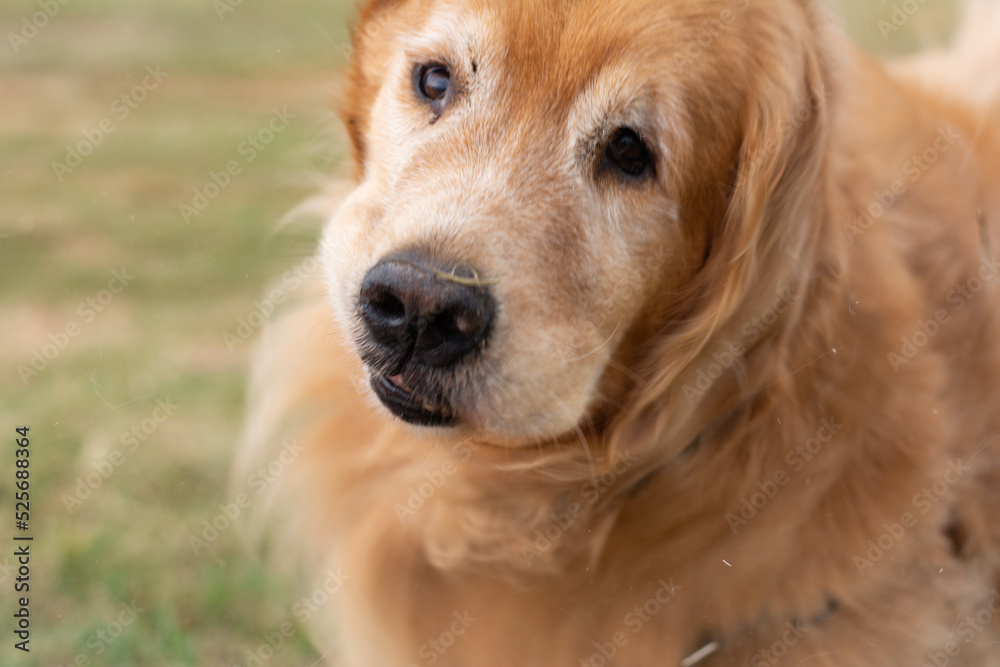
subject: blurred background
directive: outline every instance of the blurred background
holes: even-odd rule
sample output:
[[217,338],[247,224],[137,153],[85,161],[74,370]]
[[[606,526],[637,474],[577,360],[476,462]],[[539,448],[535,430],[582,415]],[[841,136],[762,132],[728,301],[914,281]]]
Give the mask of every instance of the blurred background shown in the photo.
[[[309,605],[295,599],[290,583],[273,577],[244,549],[227,487],[228,469],[241,427],[247,366],[256,335],[270,312],[264,289],[278,277],[288,298],[314,265],[309,259],[321,222],[304,216],[279,229],[279,220],[323,187],[325,177],[348,178],[347,145],[335,113],[340,73],[350,52],[348,30],[356,15],[353,0],[5,0],[0,6],[0,477],[0,630],[0,665],[109,665],[312,666],[321,658],[303,635]],[[956,17],[952,0],[844,0],[836,9],[861,47],[882,56],[943,44]],[[14,650],[15,534],[31,535],[31,653]],[[30,426],[31,486],[30,530],[18,532],[14,519],[15,428]]]

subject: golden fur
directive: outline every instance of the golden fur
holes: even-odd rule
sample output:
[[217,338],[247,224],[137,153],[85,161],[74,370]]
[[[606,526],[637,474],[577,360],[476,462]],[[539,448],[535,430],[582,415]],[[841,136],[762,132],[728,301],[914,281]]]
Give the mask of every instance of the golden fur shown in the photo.
[[[237,481],[295,437],[306,451],[267,491],[285,519],[279,550],[304,552],[318,572],[339,566],[347,582],[321,614],[318,643],[336,639],[333,663],[356,667],[455,665],[489,667],[798,665],[867,667],[1000,664],[1000,442],[1000,280],[995,267],[1000,239],[1000,10],[985,4],[955,50],[885,66],[854,50],[814,1],[801,0],[373,0],[363,9],[343,107],[355,155],[357,185],[328,225],[321,248],[326,287],[272,324],[262,342]],[[500,304],[494,330],[476,362],[449,377],[447,397],[461,421],[451,428],[415,428],[396,419],[374,399],[356,349],[358,286],[371,266],[394,251],[422,247],[481,271]],[[610,178],[594,165],[599,148],[621,126],[639,127],[655,159],[655,176],[637,184]],[[410,71],[421,62],[448,62],[457,91],[451,107],[437,119],[414,94]]]

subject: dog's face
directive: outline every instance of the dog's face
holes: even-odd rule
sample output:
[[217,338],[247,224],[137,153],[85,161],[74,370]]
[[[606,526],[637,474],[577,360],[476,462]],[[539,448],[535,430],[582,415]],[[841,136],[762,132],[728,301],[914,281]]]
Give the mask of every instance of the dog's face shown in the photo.
[[763,32],[753,39],[755,16],[745,0],[677,1],[387,0],[370,4],[358,29],[352,76],[343,101],[358,163],[358,186],[328,226],[324,244],[336,318],[353,338],[375,395],[395,415],[414,424],[463,428],[507,442],[530,442],[571,433],[601,410],[602,402],[620,400],[612,373],[637,364],[652,340],[689,315],[700,293],[696,277],[707,268],[730,202],[748,122],[753,67],[780,55]]

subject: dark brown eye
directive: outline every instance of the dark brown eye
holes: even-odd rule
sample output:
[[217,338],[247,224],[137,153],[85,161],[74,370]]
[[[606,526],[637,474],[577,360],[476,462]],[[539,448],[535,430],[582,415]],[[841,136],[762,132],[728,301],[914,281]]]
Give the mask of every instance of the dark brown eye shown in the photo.
[[442,64],[429,64],[417,67],[414,72],[414,78],[415,90],[420,97],[431,104],[433,110],[439,114],[443,111],[451,96],[452,84],[449,67]]
[[606,151],[606,159],[615,168],[628,177],[637,178],[641,177],[648,173],[652,165],[652,160],[647,146],[635,131],[627,127],[617,128],[608,144]]

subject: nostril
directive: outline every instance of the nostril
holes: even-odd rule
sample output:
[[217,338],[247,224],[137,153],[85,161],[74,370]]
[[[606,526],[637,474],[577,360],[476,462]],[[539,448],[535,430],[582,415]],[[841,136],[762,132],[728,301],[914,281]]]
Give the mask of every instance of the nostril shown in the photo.
[[435,318],[434,323],[442,333],[451,337],[463,339],[478,335],[481,325],[481,319],[471,312],[466,310],[450,310],[441,313]]
[[389,291],[382,290],[371,296],[367,301],[365,305],[372,315],[377,316],[387,326],[396,327],[405,325],[406,319],[406,309],[405,305],[399,298]]
[[453,330],[464,336],[472,335],[474,330],[474,326],[470,318],[462,314],[457,314],[449,319]]

